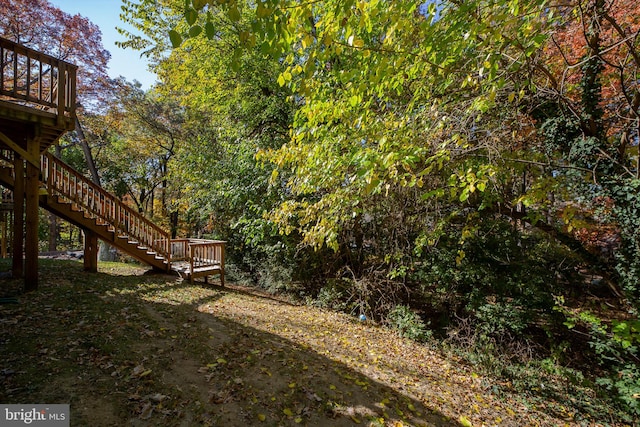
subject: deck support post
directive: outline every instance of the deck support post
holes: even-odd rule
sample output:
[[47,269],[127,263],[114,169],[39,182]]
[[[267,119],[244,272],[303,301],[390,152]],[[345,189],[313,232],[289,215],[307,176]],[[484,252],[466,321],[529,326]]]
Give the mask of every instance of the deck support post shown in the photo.
[[98,250],[98,238],[97,234],[89,230],[84,229],[84,270],[90,272],[97,272]]
[[13,278],[21,278],[23,275],[24,262],[23,255],[24,247],[23,243],[24,233],[24,190],[25,186],[24,181],[25,176],[24,171],[24,161],[19,155],[15,154],[14,157],[14,204],[13,211],[14,215],[13,228],[12,261],[12,274]]
[[[26,166],[25,201],[25,291],[32,291],[38,289],[38,272],[39,238],[38,233],[39,211],[39,176],[40,168],[32,163],[28,162]],[[27,145],[27,150],[31,156],[39,157],[39,143],[37,138],[33,139],[29,139]]]
[[1,234],[0,253],[0,258],[7,258],[7,246],[8,230],[8,226],[9,216],[7,212],[2,212],[1,215],[0,225],[1,231],[0,229]]

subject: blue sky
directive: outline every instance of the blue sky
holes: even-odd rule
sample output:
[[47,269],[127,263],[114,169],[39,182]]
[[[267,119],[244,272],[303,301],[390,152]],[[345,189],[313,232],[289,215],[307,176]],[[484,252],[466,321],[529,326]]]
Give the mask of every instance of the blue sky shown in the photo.
[[146,90],[155,83],[155,75],[147,71],[147,63],[145,59],[140,57],[140,53],[129,49],[119,49],[114,42],[123,40],[116,30],[116,26],[128,29],[132,29],[120,21],[119,17],[121,10],[121,0],[49,0],[49,2],[68,13],[74,15],[79,13],[100,27],[102,33],[103,45],[111,54],[108,73],[112,77],[124,76],[129,81],[138,80]]

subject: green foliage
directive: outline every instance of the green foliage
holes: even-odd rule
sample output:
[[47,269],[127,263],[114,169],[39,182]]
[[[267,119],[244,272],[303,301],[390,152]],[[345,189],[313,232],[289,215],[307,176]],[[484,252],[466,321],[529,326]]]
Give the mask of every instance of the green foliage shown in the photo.
[[612,198],[616,202],[610,214],[617,220],[621,230],[621,242],[620,247],[615,256],[617,262],[615,268],[620,280],[621,285],[634,308],[636,316],[640,311],[640,204],[640,197],[638,191],[640,187],[640,179],[630,179],[622,181],[609,182],[610,193]]
[[[438,311],[445,311],[449,317],[472,314],[476,319],[479,330],[493,337],[520,335],[527,326],[542,313],[548,312],[553,303],[552,292],[558,285],[559,278],[570,278],[575,260],[567,250],[546,240],[540,233],[522,234],[507,222],[488,219],[483,220],[475,219],[473,230],[459,223],[457,227],[450,226],[431,238],[438,244],[423,252],[421,263],[413,268],[409,278],[422,283],[425,302]],[[461,260],[460,251],[466,254]]]
[[626,364],[616,370],[615,375],[608,377],[598,378],[597,383],[609,392],[613,393],[616,397],[630,413],[640,417],[640,369],[637,363],[632,364]]
[[579,325],[588,328],[590,339],[589,343],[599,362],[610,375],[599,377],[596,382],[618,401],[630,414],[640,415],[640,403],[638,399],[640,395],[640,370],[637,365],[640,360],[640,320],[636,319],[622,320],[613,320],[610,325],[588,311],[577,311],[568,309],[564,304],[564,298],[557,298],[557,304],[555,309],[563,313],[567,319],[565,324],[570,330]]
[[474,310],[474,313],[480,323],[479,330],[488,336],[504,336],[507,334],[521,334],[531,323],[530,313],[527,313],[526,308],[517,304],[513,301],[505,301],[498,303],[491,303],[481,305]]
[[173,30],[172,29],[169,33],[170,40],[173,47],[176,48],[180,46],[182,42],[182,36],[177,31]]
[[330,309],[342,312],[347,312],[349,307],[347,302],[348,296],[347,289],[351,283],[347,281],[337,279],[335,280],[328,280],[326,285],[319,290],[317,296],[312,300],[312,304],[318,307]]
[[[345,311],[365,309],[377,320],[392,311],[392,321],[420,335],[421,325],[406,307],[417,307],[442,331],[459,319],[470,319],[464,337],[490,352],[493,364],[498,354],[523,347],[559,362],[569,349],[559,313],[553,311],[553,295],[579,295],[583,285],[577,273],[585,268],[604,275],[613,288],[618,281],[631,305],[638,310],[640,274],[640,205],[638,196],[636,130],[630,127],[639,113],[628,95],[636,91],[633,68],[613,57],[604,62],[600,45],[635,47],[635,38],[604,42],[615,29],[607,26],[602,2],[587,2],[584,8],[552,7],[543,0],[442,2],[438,3],[322,0],[308,3],[289,0],[196,2],[143,0],[136,6],[125,0],[125,11],[153,43],[145,45],[156,59],[164,96],[175,99],[209,131],[178,148],[172,177],[185,192],[179,200],[194,233],[206,231],[229,240],[229,256],[263,286],[272,289],[299,289],[315,297],[316,304]],[[607,323],[584,317],[599,357],[623,358],[635,344],[633,327],[617,325],[614,334]],[[604,230],[621,236],[615,268],[590,245],[590,236]],[[626,87],[625,97],[605,98],[603,88]],[[620,63],[620,82],[606,76],[608,64]],[[564,36],[545,44],[551,32]],[[316,294],[317,283],[329,283]],[[166,52],[169,41],[176,49]]]
[[[349,216],[358,214],[357,202],[366,204],[369,196],[387,193],[391,187],[422,188],[428,180],[433,182],[429,191],[443,190],[431,177],[439,174],[453,154],[475,145],[474,138],[458,126],[493,110],[500,95],[513,101],[515,88],[499,77],[503,67],[497,51],[509,52],[512,61],[508,71],[516,73],[546,38],[542,30],[547,17],[541,16],[537,1],[525,2],[515,8],[477,2],[461,5],[444,3],[438,8],[422,6],[413,1],[386,2],[317,2],[306,4],[266,1],[255,4],[240,2],[210,4],[200,11],[199,20],[226,16],[237,24],[228,34],[235,37],[244,50],[278,58],[283,66],[275,77],[279,85],[288,88],[301,102],[293,117],[291,139],[286,145],[261,150],[260,157],[278,167],[276,185],[284,182],[293,196],[270,209],[271,217],[285,233],[296,231],[303,237],[303,243],[318,248],[325,246],[337,251]],[[470,196],[487,188],[491,174],[484,177],[477,173],[492,169],[477,163],[472,170],[464,172],[455,193],[460,202],[466,202]],[[243,54],[236,49],[229,63],[233,70],[242,70]],[[487,31],[486,22],[500,21],[508,35]],[[194,25],[191,6],[187,5],[186,25]],[[199,46],[203,41],[198,36],[188,39],[190,47]],[[471,105],[466,111],[460,109],[460,102]],[[195,74],[199,85],[208,80]]]
[[386,320],[387,325],[392,329],[396,330],[401,336],[417,341],[422,342],[429,340],[433,334],[428,328],[428,324],[426,324],[419,314],[412,310],[408,306],[402,305],[396,305],[388,314]]

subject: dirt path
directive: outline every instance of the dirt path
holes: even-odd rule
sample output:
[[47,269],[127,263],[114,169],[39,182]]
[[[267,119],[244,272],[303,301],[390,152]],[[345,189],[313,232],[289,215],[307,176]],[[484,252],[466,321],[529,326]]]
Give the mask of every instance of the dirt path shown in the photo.
[[[401,339],[384,329],[339,314],[291,304],[253,293],[242,287],[191,286],[172,276],[143,275],[143,270],[116,264],[103,265],[97,276],[82,272],[78,263],[56,261],[46,265],[39,292],[20,297],[20,304],[0,306],[0,359],[1,403],[71,403],[72,425],[111,426],[175,426],[214,425],[227,426],[280,425],[339,426],[364,425],[395,426],[568,425],[571,419],[558,419],[511,401],[496,400],[484,385],[492,383],[455,360],[448,359],[426,347]],[[4,286],[9,291],[17,283],[8,282]]]

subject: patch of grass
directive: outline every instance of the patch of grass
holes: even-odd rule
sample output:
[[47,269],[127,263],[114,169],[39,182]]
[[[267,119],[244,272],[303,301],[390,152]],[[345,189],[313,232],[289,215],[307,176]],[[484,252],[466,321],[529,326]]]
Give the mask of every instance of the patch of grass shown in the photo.
[[[165,358],[149,351],[145,341],[156,333],[157,323],[144,312],[137,298],[137,292],[149,286],[162,286],[163,282],[176,280],[166,276],[140,276],[144,269],[126,264],[101,264],[99,269],[110,272],[94,274],[84,272],[80,262],[40,260],[40,286],[38,291],[19,296],[20,304],[0,307],[3,331],[3,390],[0,394],[0,401],[12,402],[71,402],[75,409],[92,400],[110,400],[109,407],[115,408],[112,413],[129,413],[136,408],[121,404],[128,399],[111,399],[110,396],[135,396],[149,385],[150,374],[140,378],[134,371],[137,366],[144,366],[146,370],[166,365]],[[17,292],[22,281],[11,280],[3,283],[5,291]],[[83,410],[76,410],[76,414],[82,419]]]

